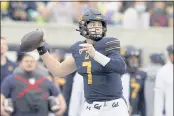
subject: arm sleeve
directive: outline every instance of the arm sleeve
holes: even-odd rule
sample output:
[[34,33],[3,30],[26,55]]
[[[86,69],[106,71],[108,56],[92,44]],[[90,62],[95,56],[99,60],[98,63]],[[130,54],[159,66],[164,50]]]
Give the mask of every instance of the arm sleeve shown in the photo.
[[165,76],[164,78],[162,70],[158,70],[160,71],[157,73],[155,85],[155,89],[154,92],[155,90],[154,101],[154,116],[163,116],[164,101],[164,80]]
[[123,58],[121,57],[120,52],[120,41],[116,38],[110,38],[109,40],[105,42],[105,50],[106,56],[110,58],[110,60],[105,66],[106,69],[112,71],[117,72],[117,73],[122,75],[123,74],[126,72],[126,64]]
[[84,96],[83,81],[83,77],[77,73],[75,77],[74,76],[74,81],[73,83],[71,96],[70,100],[69,109],[69,116],[80,116],[85,100],[84,101]]
[[75,57],[79,54],[78,48],[77,47],[79,46],[80,42],[78,42],[72,45],[70,51],[71,49],[72,56]]
[[3,80],[1,87],[1,94],[3,94],[6,98],[10,98],[11,96],[10,95],[12,87],[13,78],[12,77],[14,76],[11,75],[7,77]]
[[125,73],[127,68],[126,65],[126,64],[122,57],[121,57],[119,52],[115,51],[113,51],[113,52],[108,54],[107,57],[111,58],[110,59],[110,61],[106,64],[105,68],[108,70],[116,72],[122,75],[123,74]]
[[46,79],[49,86],[50,96],[54,96],[57,97],[60,93],[60,91],[53,82],[47,79]]

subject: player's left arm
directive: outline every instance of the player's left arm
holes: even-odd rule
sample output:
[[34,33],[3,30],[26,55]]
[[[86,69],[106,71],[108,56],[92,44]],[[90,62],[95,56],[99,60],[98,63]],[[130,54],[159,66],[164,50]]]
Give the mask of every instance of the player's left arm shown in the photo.
[[80,50],[83,51],[87,51],[92,58],[103,66],[107,69],[111,71],[112,71],[116,72],[120,74],[124,74],[126,71],[126,64],[120,54],[120,41],[118,39],[114,38],[112,38],[105,42],[103,48],[104,46],[104,54],[101,53],[95,50],[96,49],[92,46],[94,45],[89,44],[85,43],[87,44],[82,44],[79,46],[84,47]]
[[[114,48],[116,49],[112,49],[110,52],[109,50],[106,56],[96,51],[96,56],[95,54],[94,60],[98,61],[99,59],[102,60],[104,60],[99,62],[105,63],[102,65],[108,70],[116,72],[122,75],[123,74],[126,72],[126,67],[127,69],[125,61],[123,59],[120,55],[120,48],[118,49],[119,48]],[[104,61],[105,59],[105,62],[102,62]],[[102,55],[104,56],[99,56]]]
[[11,93],[10,95],[13,83],[12,85],[13,81],[14,83],[13,75],[10,75],[6,77],[2,83],[1,88],[1,115],[10,116],[10,115],[7,111],[8,107],[7,106],[6,107],[4,103],[7,98],[11,98]]

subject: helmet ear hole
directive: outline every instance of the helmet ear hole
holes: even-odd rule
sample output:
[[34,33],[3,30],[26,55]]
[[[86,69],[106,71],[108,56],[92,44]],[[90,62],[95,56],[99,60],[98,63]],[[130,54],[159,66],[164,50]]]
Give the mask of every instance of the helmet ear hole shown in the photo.
[[87,35],[87,31],[83,31],[83,35]]

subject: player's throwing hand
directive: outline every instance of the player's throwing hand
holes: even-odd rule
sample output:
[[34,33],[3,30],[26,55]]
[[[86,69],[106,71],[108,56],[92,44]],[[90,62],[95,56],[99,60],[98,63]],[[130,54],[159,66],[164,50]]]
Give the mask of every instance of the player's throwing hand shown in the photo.
[[93,45],[86,43],[78,45],[82,47],[80,50],[81,52],[86,51],[90,56],[90,57],[94,58],[95,54],[95,47],[94,49]]

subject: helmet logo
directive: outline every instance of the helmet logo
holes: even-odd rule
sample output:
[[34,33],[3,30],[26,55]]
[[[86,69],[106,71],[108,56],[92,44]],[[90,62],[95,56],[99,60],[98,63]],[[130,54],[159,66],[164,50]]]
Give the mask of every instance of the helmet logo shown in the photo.
[[84,14],[82,14],[79,19],[79,22],[82,21]]
[[96,16],[96,19],[102,19],[102,17],[98,16]]

